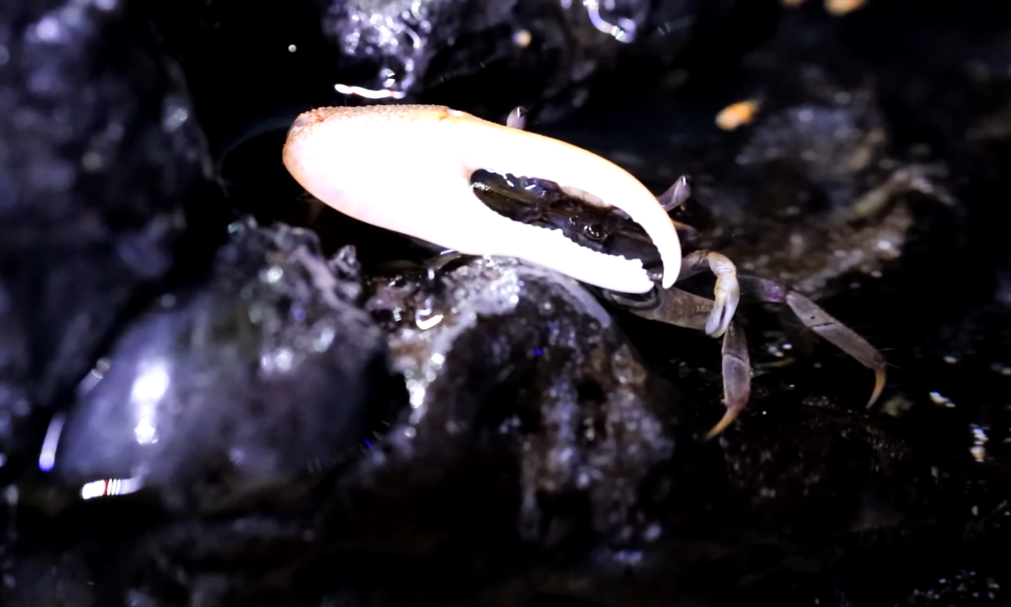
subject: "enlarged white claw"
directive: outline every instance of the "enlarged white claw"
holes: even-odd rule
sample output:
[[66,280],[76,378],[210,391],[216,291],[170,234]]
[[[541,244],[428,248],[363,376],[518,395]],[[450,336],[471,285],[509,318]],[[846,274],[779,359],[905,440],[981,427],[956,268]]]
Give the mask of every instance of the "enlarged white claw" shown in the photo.
[[[681,248],[677,231],[667,212],[653,194],[632,175],[612,162],[579,147],[541,135],[484,121],[463,113],[456,118],[459,129],[459,144],[466,167],[471,170],[482,169],[550,180],[560,185],[565,191],[580,190],[589,194],[585,199],[589,203],[599,202],[623,212],[644,229],[659,252],[664,270],[661,283],[664,289],[673,286],[679,275],[681,263]],[[644,290],[629,291],[612,286],[597,284],[610,290],[641,293],[648,292],[652,285]]]
[[467,254],[511,256],[557,270],[589,284],[618,292],[645,293],[654,287],[640,262],[594,252],[564,237],[560,232],[528,226],[508,219],[488,209],[470,190],[470,176],[478,169],[551,180],[568,189],[576,188],[622,211],[643,227],[657,248],[664,266],[662,285],[667,289],[677,280],[681,263],[681,251],[676,229],[660,203],[640,182],[615,164],[585,150],[557,140],[490,122],[441,106],[413,106],[325,107],[298,116],[289,133],[282,157],[286,168],[307,191],[338,211],[359,220]]

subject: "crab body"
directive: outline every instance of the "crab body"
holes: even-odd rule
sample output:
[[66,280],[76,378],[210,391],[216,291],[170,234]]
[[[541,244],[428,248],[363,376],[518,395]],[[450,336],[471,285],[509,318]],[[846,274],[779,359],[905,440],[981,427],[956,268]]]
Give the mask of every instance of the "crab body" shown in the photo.
[[[682,178],[657,198],[627,171],[590,152],[564,142],[525,131],[522,116],[514,112],[504,126],[441,106],[404,105],[322,108],[299,115],[289,131],[282,155],[287,170],[309,193],[346,216],[468,255],[514,257],[564,273],[597,290],[602,298],[643,318],[704,331],[712,337],[722,337],[725,415],[707,436],[714,436],[728,426],[745,406],[750,394],[751,371],[745,336],[733,320],[741,295],[741,284],[756,301],[787,304],[808,327],[876,372],[876,381],[870,404],[881,394],[885,377],[883,356],[866,341],[800,294],[764,277],[738,277],[734,262],[716,252],[701,250],[682,256],[680,234],[692,229],[672,220],[667,212],[686,201],[690,192],[687,178]],[[712,300],[674,288],[675,282],[708,270],[717,277]]]

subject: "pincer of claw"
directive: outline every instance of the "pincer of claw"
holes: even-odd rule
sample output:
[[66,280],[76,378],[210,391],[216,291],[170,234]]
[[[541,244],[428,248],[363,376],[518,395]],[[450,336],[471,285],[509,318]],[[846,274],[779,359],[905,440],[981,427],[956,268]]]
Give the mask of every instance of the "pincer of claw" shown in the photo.
[[619,209],[643,227],[658,250],[664,267],[662,286],[668,289],[677,280],[681,265],[681,250],[675,226],[656,197],[627,171],[599,156],[568,143],[484,120],[443,106],[387,105],[381,106],[320,108],[300,115],[291,126],[283,152],[283,162],[290,173],[310,194],[342,213],[366,223],[414,237],[469,255],[514,257],[555,270],[591,285],[619,292],[646,293],[654,287],[640,260],[608,255],[582,247],[556,230],[515,222],[489,209],[472,192],[469,179],[477,169],[549,180],[565,188],[586,193],[586,203]]

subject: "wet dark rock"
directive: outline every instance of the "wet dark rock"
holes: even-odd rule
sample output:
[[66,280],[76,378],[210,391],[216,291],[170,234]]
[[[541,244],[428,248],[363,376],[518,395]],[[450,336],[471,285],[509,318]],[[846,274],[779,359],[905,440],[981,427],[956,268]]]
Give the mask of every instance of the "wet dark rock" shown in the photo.
[[5,604],[21,606],[35,605],[44,606],[89,607],[96,604],[93,587],[91,583],[92,573],[81,550],[74,550],[60,554],[44,553],[21,559],[12,567],[15,580],[31,580],[26,584],[20,584],[4,593]]
[[[388,481],[389,485],[442,483],[453,460],[464,461],[463,453],[472,449],[475,440],[504,448],[520,476],[510,499],[519,510],[516,522],[524,539],[552,543],[565,527],[578,523],[590,526],[594,532],[617,542],[643,535],[650,521],[637,521],[638,485],[654,466],[670,457],[676,444],[671,428],[679,423],[676,398],[653,380],[610,317],[593,297],[570,278],[513,261],[475,260],[449,272],[429,290],[412,283],[378,283],[368,308],[388,319],[394,368],[404,375],[412,411],[387,439],[387,448],[369,459],[344,482],[354,485],[369,477],[411,466],[410,480]],[[585,521],[557,520],[552,513],[555,503],[572,500],[585,503]],[[419,461],[444,462],[445,466],[418,466]]]
[[973,570],[960,570],[938,578],[935,584],[916,589],[910,596],[898,604],[904,606],[923,606],[957,605],[969,607],[974,606],[1007,605],[1009,600],[1006,588],[1010,580],[1004,575],[986,575]]
[[261,229],[246,222],[237,222],[230,241],[219,252],[206,284],[162,297],[154,309],[135,321],[86,380],[60,434],[54,472],[63,482],[91,497],[106,491],[105,479],[120,479],[123,492],[155,492],[169,509],[212,510],[234,506],[237,501],[288,486],[284,499],[295,499],[292,482],[309,471],[341,464],[358,456],[363,441],[377,431],[383,406],[375,401],[386,374],[386,342],[381,332],[355,303],[361,292],[352,256],[329,263],[319,255],[315,234],[287,228]]
[[667,0],[657,3],[628,0],[603,5],[530,1],[485,4],[478,10],[464,3],[441,1],[414,3],[402,1],[386,2],[379,8],[363,3],[332,3],[324,21],[324,32],[353,62],[370,68],[365,79],[355,83],[367,89],[388,89],[427,101],[448,102],[486,116],[503,117],[517,105],[535,106],[542,119],[549,120],[585,103],[597,76],[616,72],[619,65],[626,67],[620,81],[626,86],[640,87],[656,77],[658,67],[671,62],[690,40],[702,17],[704,26],[723,18],[735,2],[702,3],[690,0]]
[[[658,599],[696,601],[700,604],[737,605],[751,597],[770,598],[797,591],[797,581],[808,576],[832,580],[883,546],[900,554],[911,554],[967,527],[970,501],[960,501],[962,509],[949,509],[949,499],[959,500],[960,483],[931,465],[951,465],[942,458],[917,458],[911,442],[884,420],[831,412],[825,403],[809,403],[807,407],[776,415],[766,423],[753,419],[734,428],[715,450],[723,457],[722,463],[710,462],[697,470],[692,499],[685,502],[674,496],[658,510],[673,516],[662,524],[658,539],[650,545],[625,548],[597,547],[581,562],[554,577],[549,589],[555,593],[600,600],[605,604],[647,604]],[[895,592],[894,571],[868,567],[861,570],[860,587],[884,584],[880,597]],[[673,465],[691,466],[683,461]]]
[[[269,2],[250,12],[246,3],[229,0],[148,3],[156,28],[184,70],[194,96],[195,107],[232,195],[259,218],[290,217],[283,211],[267,208],[262,189],[249,184],[253,181],[265,184],[284,177],[283,167],[268,155],[283,142],[284,133],[299,112],[321,106],[363,103],[414,102],[446,104],[500,122],[518,105],[530,106],[538,121],[551,121],[582,105],[591,93],[622,97],[657,80],[693,39],[723,25],[741,3],[737,0],[666,0],[657,3],[640,0],[590,4],[541,0],[481,3],[446,0],[362,2]],[[294,194],[271,183],[279,197]]]
[[[691,421],[680,418],[677,392],[648,372],[600,304],[572,279],[514,261],[468,260],[431,277],[426,271],[372,281],[368,306],[388,331],[392,366],[405,377],[406,405],[387,431],[362,443],[367,449],[329,484],[316,484],[312,501],[304,502],[295,473],[309,458],[355,447],[365,427],[367,366],[376,360],[378,333],[347,303],[357,297],[353,263],[339,280],[313,252],[314,239],[293,230],[260,230],[245,225],[219,255],[210,289],[177,295],[170,309],[153,311],[121,339],[100,382],[88,392],[66,424],[55,469],[62,479],[119,477],[146,466],[144,483],[169,505],[234,506],[246,489],[272,490],[279,498],[260,515],[233,508],[228,518],[164,521],[133,536],[121,528],[106,540],[121,542],[103,558],[130,563],[121,575],[96,591],[101,597],[127,587],[150,597],[208,595],[231,605],[277,593],[277,604],[290,604],[283,590],[295,579],[303,592],[370,597],[387,605],[442,604],[453,597],[489,605],[508,605],[533,594],[546,562],[603,538],[613,544],[653,542],[658,531],[651,504],[671,492],[648,480],[693,431]],[[146,382],[158,357],[165,362],[164,392],[149,430],[158,432],[158,443],[138,444],[139,379]],[[94,500],[84,520],[116,520],[109,512],[131,507],[119,497]],[[287,346],[297,360],[278,382],[263,378],[265,364],[277,365],[279,349]],[[320,327],[336,329],[329,349],[316,353]],[[361,568],[364,574],[315,577],[328,566],[332,572]],[[386,582],[368,582],[375,567],[386,571]],[[353,258],[347,250],[334,263],[347,267]],[[206,402],[208,392],[230,396]]]
[[[654,521],[645,511],[654,499],[646,479],[676,451],[680,440],[688,437],[692,425],[680,417],[678,394],[649,374],[597,301],[571,279],[514,261],[470,259],[447,267],[430,277],[425,271],[372,280],[369,308],[389,332],[392,366],[404,376],[408,405],[383,440],[337,482],[328,507],[318,513],[321,543],[330,545],[331,554],[305,566],[295,575],[328,596],[353,595],[387,605],[469,604],[522,605],[533,595],[548,563],[568,556],[596,537],[617,543],[650,541]],[[353,562],[359,584],[329,580],[309,582],[322,569],[347,571]],[[376,570],[384,571],[383,580],[373,579]]]
[[[227,121],[254,113],[262,116],[303,103],[330,104],[348,94],[363,99],[442,102],[502,117],[518,104],[536,104],[549,112],[563,112],[582,103],[595,76],[612,71],[620,63],[626,68],[620,78],[635,88],[655,79],[690,41],[692,33],[718,27],[737,4],[735,0],[712,2],[674,0],[652,3],[631,0],[599,6],[531,0],[477,5],[443,0],[412,2],[394,0],[382,2],[277,3],[251,16],[241,3],[221,1],[184,4],[166,3],[157,9],[158,24],[168,43],[182,58],[202,115],[207,111]],[[265,79],[285,81],[286,85],[265,91],[255,83]],[[363,89],[361,94],[333,88],[336,84]],[[214,98],[212,91],[226,92],[226,97]],[[258,89],[260,98],[246,93]],[[234,99],[245,105],[233,109]],[[248,87],[235,90],[232,82]],[[248,61],[252,52],[259,60]]]
[[0,328],[0,452],[7,457],[38,439],[35,429],[18,425],[33,406],[49,407],[62,400],[92,365],[98,350],[112,334],[125,311],[142,292],[173,268],[173,248],[185,225],[182,211],[187,191],[204,177],[209,166],[203,136],[196,124],[179,73],[165,60],[140,20],[119,2],[52,2],[5,2],[0,9]]

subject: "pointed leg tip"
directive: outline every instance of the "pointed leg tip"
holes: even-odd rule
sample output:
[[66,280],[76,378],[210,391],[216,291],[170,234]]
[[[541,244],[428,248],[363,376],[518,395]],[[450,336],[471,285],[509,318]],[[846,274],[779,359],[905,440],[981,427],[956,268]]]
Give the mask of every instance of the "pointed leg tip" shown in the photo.
[[708,441],[723,433],[738,417],[741,409],[728,409],[716,425],[704,436],[703,440]]
[[872,407],[881,395],[885,386],[886,378],[886,372],[883,367],[874,369],[875,373],[875,384],[874,389],[867,405],[867,408]]

